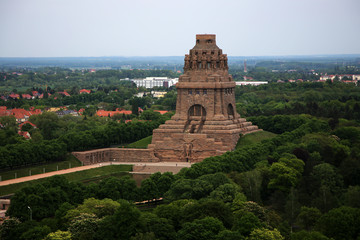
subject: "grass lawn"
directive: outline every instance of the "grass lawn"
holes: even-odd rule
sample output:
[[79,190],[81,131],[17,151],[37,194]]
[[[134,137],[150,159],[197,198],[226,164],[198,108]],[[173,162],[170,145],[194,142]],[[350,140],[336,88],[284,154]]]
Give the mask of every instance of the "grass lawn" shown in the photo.
[[[112,176],[117,177],[121,177],[128,174],[128,172],[132,170],[132,165],[108,165],[110,166],[105,166],[97,168],[90,169],[72,173],[64,174],[62,175],[65,177],[71,182],[85,182],[83,183],[97,182],[105,178]],[[7,195],[15,192],[25,187],[34,185],[46,181],[46,178],[30,181],[4,186],[0,186],[0,196]]]
[[127,145],[126,148],[139,148],[146,149],[148,145],[149,144],[150,144],[152,140],[152,136],[147,136],[149,137],[146,137],[140,140]]
[[259,131],[257,132],[251,133],[241,137],[238,141],[236,148],[240,148],[248,145],[261,142],[263,140],[272,138],[276,136],[276,134],[266,131]]
[[22,167],[17,169],[9,170],[0,172],[1,180],[2,181],[7,180],[14,179],[16,173],[17,178],[33,175],[44,173],[45,168],[45,172],[49,172],[66,169],[74,167],[77,167],[82,165],[80,161],[71,154],[69,154],[66,159],[65,161],[56,162],[37,165],[30,166],[26,167]]

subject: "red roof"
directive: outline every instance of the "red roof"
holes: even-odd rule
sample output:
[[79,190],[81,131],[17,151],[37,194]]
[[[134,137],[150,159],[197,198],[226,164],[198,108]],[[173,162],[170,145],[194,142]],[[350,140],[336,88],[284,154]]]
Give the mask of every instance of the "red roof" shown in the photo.
[[26,99],[30,99],[33,97],[31,95],[27,94],[22,94],[22,98]]
[[132,111],[126,110],[121,110],[117,109],[116,111],[112,111],[98,110],[96,114],[101,117],[106,117],[110,116],[111,117],[115,115],[116,114],[123,114],[127,115],[132,114]]
[[29,121],[26,121],[22,123],[19,125],[20,130],[21,129],[23,125],[28,123],[29,124],[33,127],[36,128],[37,126]]
[[70,96],[70,94],[65,91],[61,92],[58,92],[58,93],[63,95],[66,96]]
[[18,133],[19,135],[24,137],[26,139],[30,139],[31,137],[29,133],[30,132],[26,132],[20,131]]
[[[44,95],[45,94],[42,94],[38,96],[41,100],[42,99]],[[49,93],[47,93],[50,98],[51,94]]]
[[158,112],[162,115],[168,112],[169,111],[156,110],[154,110],[154,112]]
[[79,94],[84,93],[90,94],[91,92],[91,90],[83,89],[82,88],[79,92],[81,93]]
[[14,99],[19,99],[20,97],[20,95],[19,94],[15,94],[13,93],[8,96]]
[[14,109],[6,110],[6,107],[1,107],[0,110],[0,116],[14,116],[17,120],[22,119],[23,119],[32,115],[42,114],[40,113],[42,113],[40,109],[36,109],[31,111],[28,111],[24,109]]

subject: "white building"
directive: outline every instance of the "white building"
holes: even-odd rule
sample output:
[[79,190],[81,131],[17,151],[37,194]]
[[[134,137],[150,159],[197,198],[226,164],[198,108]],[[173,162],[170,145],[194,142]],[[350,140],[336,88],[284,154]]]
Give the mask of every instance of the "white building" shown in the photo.
[[237,86],[248,85],[256,86],[264,84],[268,84],[268,82],[264,81],[237,81],[235,82]]
[[155,87],[164,87],[168,88],[174,85],[178,82],[178,78],[171,79],[166,77],[148,77],[144,79],[134,79],[130,81],[134,82],[137,86],[138,87],[152,88]]

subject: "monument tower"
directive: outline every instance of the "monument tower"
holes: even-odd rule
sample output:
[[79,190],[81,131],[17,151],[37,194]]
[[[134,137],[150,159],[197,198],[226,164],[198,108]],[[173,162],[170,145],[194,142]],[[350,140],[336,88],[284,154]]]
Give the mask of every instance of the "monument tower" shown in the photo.
[[176,112],[172,119],[153,131],[152,144],[148,145],[149,150],[154,150],[154,156],[161,161],[186,161],[197,162],[207,157],[223,154],[227,151],[234,150],[240,135],[256,131],[259,131],[258,127],[247,121],[236,112],[235,97],[235,83],[232,78],[228,73],[228,63],[227,56],[216,44],[216,36],[212,34],[205,34],[203,35],[196,35],[196,44],[185,57],[184,62],[184,74],[180,76],[179,81],[176,86],[177,90],[177,97]]

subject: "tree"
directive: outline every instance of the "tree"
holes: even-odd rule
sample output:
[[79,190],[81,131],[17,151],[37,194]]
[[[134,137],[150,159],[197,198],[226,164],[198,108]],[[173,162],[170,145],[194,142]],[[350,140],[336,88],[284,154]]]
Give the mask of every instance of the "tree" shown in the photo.
[[303,230],[302,231],[291,234],[291,239],[294,240],[332,240],[330,239],[322,234],[322,233],[314,231],[310,232]]
[[320,210],[316,208],[306,207],[307,206],[302,206],[299,214],[297,217],[297,223],[304,229],[308,231],[312,230],[312,229],[315,225],[315,224],[318,220],[320,218],[321,214]]
[[73,219],[70,224],[69,229],[70,232],[73,240],[89,240],[94,239],[94,236],[99,226],[99,219],[95,214],[81,213],[81,214]]
[[359,202],[360,196],[360,186],[349,186],[346,193],[344,194],[345,204],[348,206],[356,208],[360,208],[360,200]]
[[342,179],[340,175],[335,172],[335,167],[327,163],[323,163],[314,167],[311,175],[313,178],[313,184],[316,189],[314,195],[318,197],[313,199],[313,203],[320,209],[325,211],[337,206],[338,206],[339,202],[338,198],[340,195],[343,184]]
[[255,229],[262,227],[263,225],[259,219],[259,218],[254,215],[253,213],[249,212],[243,212],[239,213],[239,211],[235,216],[234,224],[232,228],[232,231],[237,231],[242,234],[240,235],[247,236]]
[[107,216],[102,219],[99,223],[99,227],[96,233],[96,238],[105,240],[116,239],[130,239],[131,236],[134,236],[140,226],[139,218],[141,214],[139,210],[132,204],[124,200],[119,200],[120,206],[116,211],[114,215]]
[[131,240],[157,240],[157,238],[156,238],[154,233],[150,232],[146,232],[148,233],[135,233],[137,234],[129,239]]
[[209,240],[216,239],[216,235],[223,230],[224,230],[224,226],[222,224],[218,219],[211,217],[206,217],[202,219],[197,219],[192,222],[188,222],[184,224],[182,229],[178,232],[178,239],[185,240]]
[[41,240],[51,232],[51,230],[49,227],[45,225],[46,226],[38,226],[34,227],[23,233],[20,237],[21,240]]
[[273,230],[271,230],[262,228],[260,229],[254,229],[251,233],[248,239],[251,240],[284,240],[284,238],[281,234],[276,228]]
[[226,230],[224,230],[220,232],[219,233],[216,237],[216,240],[245,240],[245,237],[238,232],[234,231]]
[[58,231],[51,233],[50,233],[43,239],[46,240],[71,240],[72,238],[71,233],[68,231],[64,231],[58,230]]
[[16,218],[9,218],[3,222],[0,227],[0,239],[3,240],[8,240],[19,239],[19,238],[21,234],[22,233],[17,230],[18,226],[22,223]]
[[114,214],[116,210],[120,205],[119,203],[110,199],[105,199],[99,200],[94,198],[90,198],[84,200],[83,204],[79,205],[77,208],[69,210],[66,215],[65,217],[70,221],[79,216],[82,214],[93,214],[99,219],[105,216],[112,215]]
[[173,226],[171,224],[170,220],[169,220],[165,218],[160,218],[156,215],[151,213],[144,213],[140,216],[139,220],[142,230],[144,233],[151,232],[155,234],[156,239],[163,240],[168,240],[175,239],[176,237],[176,233]]
[[346,207],[348,206],[343,206],[339,208],[335,208],[324,214],[320,218],[317,223],[316,228],[326,235],[326,236],[334,238],[336,240],[349,239],[355,239],[359,236],[360,232],[360,209],[356,208]]

